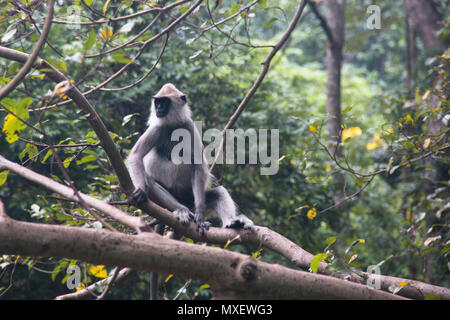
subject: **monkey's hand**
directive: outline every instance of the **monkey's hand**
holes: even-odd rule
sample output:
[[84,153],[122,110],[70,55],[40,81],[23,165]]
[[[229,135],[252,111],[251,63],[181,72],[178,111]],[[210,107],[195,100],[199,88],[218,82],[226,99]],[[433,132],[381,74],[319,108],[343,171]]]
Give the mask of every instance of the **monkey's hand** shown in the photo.
[[196,230],[198,232],[203,236],[209,228],[211,225],[211,223],[205,220],[204,219],[204,212],[201,210],[196,210],[196,212],[194,216],[194,221],[195,221],[197,225]]
[[129,202],[138,206],[142,204],[148,200],[147,194],[142,189],[138,188],[129,196]]
[[173,212],[177,219],[184,225],[188,225],[190,221],[190,217],[193,216],[192,212],[188,209],[183,207],[178,209]]

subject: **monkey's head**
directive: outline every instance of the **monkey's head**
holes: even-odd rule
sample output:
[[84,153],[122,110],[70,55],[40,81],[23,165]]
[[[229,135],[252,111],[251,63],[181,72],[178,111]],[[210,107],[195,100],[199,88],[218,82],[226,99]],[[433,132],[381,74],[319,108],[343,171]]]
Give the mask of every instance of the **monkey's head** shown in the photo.
[[185,94],[180,91],[171,83],[166,83],[160,90],[157,94],[153,96],[153,100],[151,113],[161,120],[164,119],[170,122],[173,120],[182,120],[183,117],[188,116],[190,117],[190,111],[187,105],[187,99]]

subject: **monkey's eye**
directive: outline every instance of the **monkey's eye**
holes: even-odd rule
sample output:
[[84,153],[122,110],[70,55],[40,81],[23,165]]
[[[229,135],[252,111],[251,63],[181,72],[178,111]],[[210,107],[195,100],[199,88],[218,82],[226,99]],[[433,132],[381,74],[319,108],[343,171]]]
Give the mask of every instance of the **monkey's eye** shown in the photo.
[[184,95],[180,97],[182,101],[186,102],[187,100],[186,96]]

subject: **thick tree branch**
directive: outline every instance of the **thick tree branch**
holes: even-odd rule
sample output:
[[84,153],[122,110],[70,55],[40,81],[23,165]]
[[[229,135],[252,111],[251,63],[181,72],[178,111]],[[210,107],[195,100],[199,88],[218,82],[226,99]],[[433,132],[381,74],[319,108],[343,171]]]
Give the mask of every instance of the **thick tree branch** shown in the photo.
[[1,156],[0,157],[0,170],[9,170],[31,181],[43,186],[52,191],[59,194],[72,201],[79,203],[81,198],[87,206],[94,208],[124,225],[128,226],[137,232],[141,232],[142,229],[145,229],[146,225],[142,218],[140,217],[131,216],[112,206],[103,201],[102,201],[79,192],[79,196],[75,195],[74,190],[53,180],[32,171],[24,167],[10,161]]
[[401,299],[401,297],[378,290],[371,289],[366,286],[326,276],[291,269],[254,260],[245,255],[226,250],[167,239],[153,233],[148,233],[136,236],[101,230],[20,222],[0,216],[0,254],[18,254],[22,255],[63,257],[98,264],[112,265],[134,269],[175,274],[180,277],[196,279],[210,284],[216,298],[287,299]]
[[39,39],[36,45],[31,54],[27,59],[24,65],[14,77],[4,88],[0,89],[0,100],[7,96],[23,79],[32,67],[41,50],[45,44],[49,33],[53,15],[54,4],[54,0],[49,0],[47,6],[47,14],[45,19],[44,26]]

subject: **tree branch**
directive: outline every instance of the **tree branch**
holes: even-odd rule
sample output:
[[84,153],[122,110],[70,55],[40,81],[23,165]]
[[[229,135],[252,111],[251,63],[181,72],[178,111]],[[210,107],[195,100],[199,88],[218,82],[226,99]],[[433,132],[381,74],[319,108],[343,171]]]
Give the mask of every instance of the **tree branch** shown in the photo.
[[326,34],[329,42],[332,43],[333,43],[333,37],[332,33],[324,16],[320,13],[314,0],[307,0],[314,14],[318,19],[322,28]]
[[78,191],[79,197],[75,194],[74,190],[53,180],[32,171],[24,167],[10,161],[1,156],[0,157],[0,170],[9,170],[31,181],[43,186],[52,191],[57,193],[74,202],[80,203],[80,198],[90,207],[94,208],[117,221],[131,228],[137,232],[141,232],[147,226],[141,217],[131,216],[105,202],[89,196]]
[[7,218],[0,220],[0,253],[5,254],[15,254],[37,256],[63,257],[85,261],[96,264],[111,265],[133,269],[175,274],[180,277],[196,279],[210,284],[216,298],[254,299],[403,299],[398,296],[378,290],[371,289],[366,286],[326,276],[290,269],[280,265],[264,263],[239,253],[175,240],[166,239],[154,233],[135,236],[102,230],[21,222]]

